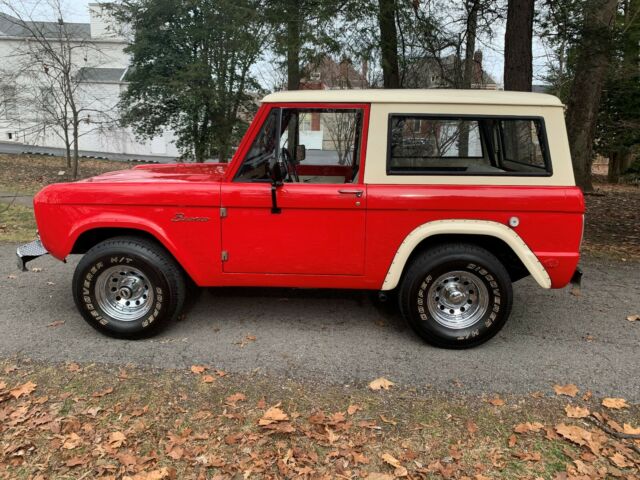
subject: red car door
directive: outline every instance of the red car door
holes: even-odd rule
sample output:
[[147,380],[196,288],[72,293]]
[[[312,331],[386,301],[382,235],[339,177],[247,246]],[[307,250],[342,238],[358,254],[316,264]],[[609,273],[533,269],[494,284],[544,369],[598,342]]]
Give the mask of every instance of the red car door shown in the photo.
[[[264,125],[251,141],[253,146],[238,161],[233,178],[221,186],[223,269],[225,273],[323,275],[363,275],[365,263],[365,229],[366,189],[357,173],[364,157],[362,150],[365,143],[368,106],[349,106],[341,108],[307,108],[289,105],[285,107],[272,106],[262,107],[273,111],[269,114],[263,113]],[[304,142],[313,148],[307,148],[304,160],[297,161],[290,179],[277,188],[276,197],[279,213],[273,213],[271,184],[262,170],[269,169],[270,155],[279,154],[289,147],[287,135],[295,139],[295,150],[299,151]],[[351,116],[355,133],[350,133],[353,147],[340,155],[333,149],[329,122],[347,124]]]
[[227,255],[222,270],[227,273],[302,274],[320,275],[325,274],[360,275],[364,274],[365,230],[365,188],[361,185],[322,185],[286,184],[278,189],[277,200],[281,213],[273,214],[270,184],[250,183],[227,183],[222,186],[222,204],[226,209],[226,217],[222,219],[222,246]]

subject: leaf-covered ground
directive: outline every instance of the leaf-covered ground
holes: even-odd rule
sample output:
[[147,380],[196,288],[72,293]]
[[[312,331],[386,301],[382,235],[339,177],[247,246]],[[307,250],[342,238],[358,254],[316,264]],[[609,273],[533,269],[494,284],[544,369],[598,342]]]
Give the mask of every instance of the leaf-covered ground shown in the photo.
[[[71,169],[66,166],[66,159],[59,157],[40,155],[28,155],[0,154],[0,191],[22,194],[34,194],[48,184],[66,181],[71,181]],[[79,178],[86,178],[111,171],[130,168],[140,163],[122,162],[105,160],[85,159],[81,158],[79,164]]]
[[640,185],[614,185],[602,183],[596,185],[596,192],[585,196],[587,209],[586,216],[584,251],[593,254],[600,254],[611,255],[617,258],[626,259],[640,260]]
[[385,379],[375,379],[368,385],[323,386],[321,382],[310,386],[261,376],[235,376],[204,365],[194,365],[190,371],[156,371],[130,368],[122,369],[75,364],[45,365],[25,361],[0,363],[0,479],[212,479],[269,478],[349,479],[438,478],[483,480],[492,478],[547,479],[636,479],[640,474],[640,407],[619,399],[595,399],[575,385],[556,385],[553,398],[537,393],[524,397],[468,397],[405,389]]

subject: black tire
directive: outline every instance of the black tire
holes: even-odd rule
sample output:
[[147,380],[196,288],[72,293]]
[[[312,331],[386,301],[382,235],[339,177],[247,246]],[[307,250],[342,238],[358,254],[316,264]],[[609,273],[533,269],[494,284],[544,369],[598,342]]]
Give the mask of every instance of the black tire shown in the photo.
[[462,349],[480,345],[496,335],[504,325],[511,311],[513,296],[510,277],[504,266],[492,253],[476,245],[463,243],[437,246],[424,252],[415,258],[404,273],[399,290],[399,303],[402,314],[417,334],[432,345],[443,348]]
[[[83,256],[74,273],[73,280],[73,294],[75,303],[83,317],[92,327],[107,335],[118,338],[135,339],[144,338],[154,335],[172,321],[176,320],[182,311],[186,295],[186,286],[185,277],[180,267],[170,254],[159,243],[136,237],[116,237],[102,242],[93,247]],[[141,306],[134,306],[134,302],[140,302]],[[116,318],[120,317],[129,315],[128,319]],[[121,293],[123,297],[112,297]],[[128,309],[135,310],[132,315]]]

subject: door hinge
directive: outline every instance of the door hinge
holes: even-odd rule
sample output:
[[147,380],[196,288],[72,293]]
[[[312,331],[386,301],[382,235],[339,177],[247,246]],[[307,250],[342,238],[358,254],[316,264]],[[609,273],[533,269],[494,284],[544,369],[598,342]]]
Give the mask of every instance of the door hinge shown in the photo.
[[223,262],[228,260],[228,252],[225,250],[224,249],[221,253],[221,259]]
[[220,217],[223,218],[227,217],[227,208],[223,207],[221,207],[220,210]]

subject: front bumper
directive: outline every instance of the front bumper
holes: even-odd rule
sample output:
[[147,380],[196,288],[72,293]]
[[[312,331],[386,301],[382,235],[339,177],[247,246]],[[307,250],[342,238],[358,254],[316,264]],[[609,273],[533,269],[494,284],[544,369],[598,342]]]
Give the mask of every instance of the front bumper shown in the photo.
[[27,271],[26,264],[32,260],[41,256],[48,254],[48,252],[41,242],[39,238],[29,243],[18,247],[16,252],[17,258],[17,264],[18,268],[22,271]]

